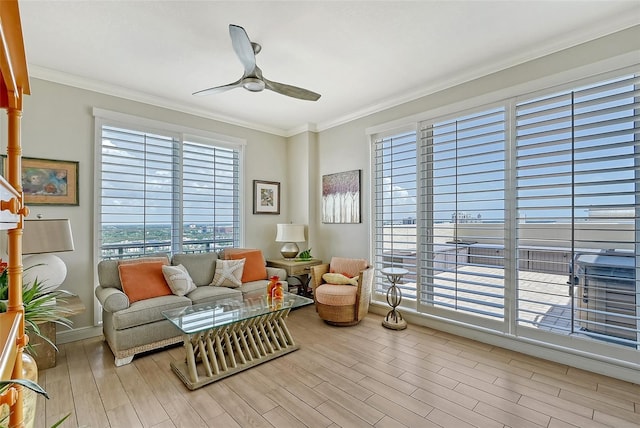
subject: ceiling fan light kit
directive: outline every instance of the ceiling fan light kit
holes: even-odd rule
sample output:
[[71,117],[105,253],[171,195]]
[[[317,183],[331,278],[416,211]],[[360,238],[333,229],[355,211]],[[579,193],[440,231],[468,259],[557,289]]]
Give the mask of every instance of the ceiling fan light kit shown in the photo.
[[263,77],[261,69],[257,66],[255,57],[261,50],[261,45],[255,42],[251,42],[244,28],[236,25],[230,24],[229,29],[233,48],[244,67],[244,74],[238,81],[228,84],[214,87],[195,92],[193,95],[208,95],[222,92],[239,87],[242,87],[251,92],[260,92],[265,89],[287,96],[303,100],[317,101],[321,95],[309,90],[281,83],[270,81]]
[[257,78],[249,77],[247,77],[242,80],[242,86],[249,91],[254,92],[259,92],[265,89],[265,83],[261,80]]

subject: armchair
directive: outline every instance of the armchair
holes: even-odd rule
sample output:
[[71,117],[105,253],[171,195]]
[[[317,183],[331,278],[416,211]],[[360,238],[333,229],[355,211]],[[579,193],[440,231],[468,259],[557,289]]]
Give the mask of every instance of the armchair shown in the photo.
[[[332,257],[330,264],[322,264],[311,267],[311,280],[316,310],[321,318],[330,325],[349,326],[357,324],[368,313],[373,277],[373,267],[368,266],[368,262],[363,259],[355,259]],[[336,284],[328,283],[322,276],[327,273],[339,273],[353,278],[357,277],[357,284]]]

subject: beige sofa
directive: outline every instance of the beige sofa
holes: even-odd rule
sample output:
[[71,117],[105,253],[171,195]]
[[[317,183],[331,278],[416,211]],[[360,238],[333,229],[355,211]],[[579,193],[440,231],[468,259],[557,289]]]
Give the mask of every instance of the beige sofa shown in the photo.
[[[175,254],[170,261],[171,266],[183,265],[197,287],[183,296],[172,294],[159,296],[131,302],[128,295],[124,292],[119,269],[119,265],[132,261],[102,260],[97,266],[99,283],[94,292],[102,307],[103,335],[115,357],[116,367],[130,363],[136,354],[181,342],[182,338],[179,331],[163,317],[162,311],[189,306],[194,304],[205,303],[224,297],[238,297],[253,291],[265,290],[269,278],[275,275],[286,280],[286,270],[265,266],[266,274],[263,279],[244,282],[236,289],[223,286],[210,286],[214,277],[217,261],[220,257],[215,253],[200,253],[196,254]],[[138,258],[133,262],[150,262],[152,258]],[[282,280],[284,288],[288,291],[288,283]],[[165,264],[170,264],[167,256]]]

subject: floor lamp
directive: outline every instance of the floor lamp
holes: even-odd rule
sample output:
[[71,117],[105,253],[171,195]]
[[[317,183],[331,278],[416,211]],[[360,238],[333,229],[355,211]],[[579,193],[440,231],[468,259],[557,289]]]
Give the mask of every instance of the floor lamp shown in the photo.
[[66,219],[40,219],[36,220],[25,220],[24,224],[22,245],[23,255],[29,255],[23,259],[24,273],[22,283],[26,286],[32,285],[35,279],[42,283],[43,290],[52,291],[62,284],[67,274],[67,269],[65,263],[53,253],[73,251],[74,247],[70,221]]

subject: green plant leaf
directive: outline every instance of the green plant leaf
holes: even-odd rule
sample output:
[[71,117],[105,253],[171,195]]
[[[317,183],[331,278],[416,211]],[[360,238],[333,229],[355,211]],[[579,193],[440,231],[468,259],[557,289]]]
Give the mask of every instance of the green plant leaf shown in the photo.
[[63,422],[71,416],[71,413],[69,413],[60,420],[50,427],[52,428],[56,428],[60,426]]
[[0,381],[0,390],[3,390],[13,384],[18,384],[23,386],[37,393],[42,395],[49,400],[49,397],[47,393],[41,386],[34,382],[30,380],[26,379],[10,379],[12,380]]

